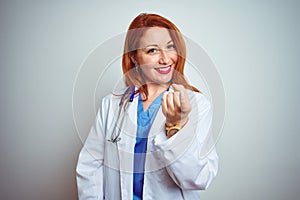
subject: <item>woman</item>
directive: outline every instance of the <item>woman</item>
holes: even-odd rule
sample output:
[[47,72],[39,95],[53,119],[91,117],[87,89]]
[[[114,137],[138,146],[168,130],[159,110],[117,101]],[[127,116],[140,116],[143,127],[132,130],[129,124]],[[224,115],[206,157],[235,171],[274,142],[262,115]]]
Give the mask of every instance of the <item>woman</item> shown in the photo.
[[[77,168],[77,179],[79,199],[107,199],[112,200],[125,199],[145,199],[199,199],[199,190],[205,190],[217,173],[218,157],[211,143],[210,129],[212,117],[212,109],[208,100],[195,88],[187,83],[183,75],[186,51],[184,41],[181,34],[176,26],[165,18],[155,14],[140,14],[131,23],[126,36],[122,61],[123,71],[127,87],[120,95],[112,94],[104,98],[97,114],[96,120],[80,153]],[[203,152],[207,152],[206,157],[201,157]]]

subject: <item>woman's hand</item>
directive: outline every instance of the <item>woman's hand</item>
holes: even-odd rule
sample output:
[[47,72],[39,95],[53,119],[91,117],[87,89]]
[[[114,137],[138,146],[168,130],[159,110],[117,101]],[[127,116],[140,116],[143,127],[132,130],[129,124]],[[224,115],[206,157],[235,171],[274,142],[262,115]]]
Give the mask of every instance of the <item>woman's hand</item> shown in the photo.
[[174,92],[167,92],[163,94],[162,101],[162,109],[163,113],[166,117],[166,126],[179,126],[181,127],[185,125],[188,120],[188,114],[189,114],[191,110],[191,106],[190,104],[188,95],[183,85],[173,84],[172,85]]

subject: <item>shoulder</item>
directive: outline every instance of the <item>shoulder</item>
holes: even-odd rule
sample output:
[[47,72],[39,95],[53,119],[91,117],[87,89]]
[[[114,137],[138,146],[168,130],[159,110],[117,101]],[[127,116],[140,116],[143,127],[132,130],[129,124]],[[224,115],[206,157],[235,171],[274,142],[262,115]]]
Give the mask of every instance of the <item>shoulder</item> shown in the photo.
[[126,93],[127,90],[128,92],[128,87],[126,87],[121,89],[120,89],[116,91],[114,91],[108,94],[102,98],[102,104],[107,104],[117,102],[119,102],[124,94]]

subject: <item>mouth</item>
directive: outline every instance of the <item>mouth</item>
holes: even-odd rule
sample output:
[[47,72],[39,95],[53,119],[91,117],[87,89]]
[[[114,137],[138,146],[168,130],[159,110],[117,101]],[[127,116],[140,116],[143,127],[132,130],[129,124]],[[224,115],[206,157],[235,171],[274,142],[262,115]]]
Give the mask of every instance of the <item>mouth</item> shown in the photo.
[[155,68],[155,70],[161,74],[168,74],[170,72],[172,67],[170,66],[172,65],[167,65],[169,66],[159,67]]

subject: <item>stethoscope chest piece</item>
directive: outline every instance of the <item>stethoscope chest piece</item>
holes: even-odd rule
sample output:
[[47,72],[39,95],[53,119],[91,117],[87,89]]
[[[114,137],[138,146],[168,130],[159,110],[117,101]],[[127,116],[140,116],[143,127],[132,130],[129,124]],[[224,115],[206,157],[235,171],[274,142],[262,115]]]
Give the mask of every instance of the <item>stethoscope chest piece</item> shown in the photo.
[[117,137],[117,138],[110,139],[107,141],[114,143],[116,143],[120,141],[121,139],[121,137]]

